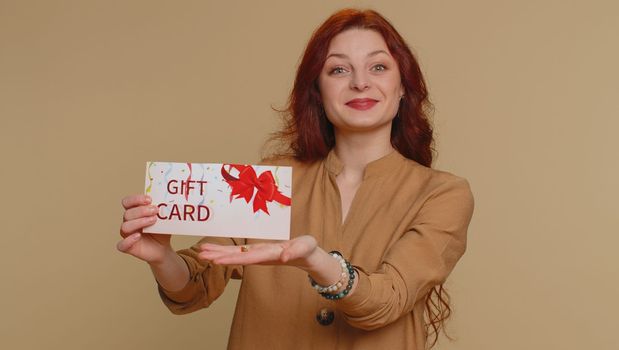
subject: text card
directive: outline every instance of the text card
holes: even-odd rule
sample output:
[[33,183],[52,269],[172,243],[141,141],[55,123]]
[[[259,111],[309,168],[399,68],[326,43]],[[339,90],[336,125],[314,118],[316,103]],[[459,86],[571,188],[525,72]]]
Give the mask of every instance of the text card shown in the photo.
[[291,190],[292,167],[253,165],[156,162],[146,162],[145,193],[152,197],[152,204],[158,206],[159,210],[157,223],[143,230],[148,233],[165,233],[204,236],[230,237],[287,240],[290,236]]

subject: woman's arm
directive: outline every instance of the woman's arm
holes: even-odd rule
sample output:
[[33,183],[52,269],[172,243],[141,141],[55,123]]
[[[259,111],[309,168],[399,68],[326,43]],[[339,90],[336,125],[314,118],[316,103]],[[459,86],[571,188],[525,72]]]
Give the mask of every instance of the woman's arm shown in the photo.
[[424,298],[433,287],[444,282],[465,250],[467,230],[472,216],[474,204],[472,195],[467,181],[460,177],[439,186],[425,203],[411,225],[409,229],[387,253],[378,271],[360,271],[356,290],[348,297],[337,301],[336,306],[344,315],[348,323],[355,327],[367,330],[379,328],[396,320],[405,314],[411,312],[415,304]]
[[189,278],[189,274],[186,265],[178,255],[171,249],[169,234],[152,234],[144,233],[143,229],[155,223],[157,219],[158,207],[151,205],[152,200],[150,196],[138,194],[125,197],[121,203],[125,210],[119,234],[124,238],[117,244],[117,249],[122,252],[133,256],[149,264],[157,281],[162,285],[171,290],[178,290],[186,284]]
[[[132,195],[123,198],[122,203],[125,210],[119,234],[124,238],[116,244],[118,250],[148,263],[158,284],[158,288],[163,301],[173,313],[179,314],[191,312],[207,306],[222,293],[229,278],[234,277],[240,278],[242,271],[242,267],[228,266],[219,266],[200,261],[197,257],[198,251],[196,246],[175,253],[170,244],[171,234],[150,234],[142,232],[144,228],[153,224],[157,221],[157,207],[151,205],[151,198],[146,195]],[[232,239],[203,238],[198,244],[210,241],[225,245],[244,243],[244,241],[236,241]]]
[[[406,233],[386,252],[385,257],[379,269],[375,271],[368,271],[358,268],[359,274],[350,293],[345,297],[335,302],[336,307],[342,312],[348,323],[355,327],[367,330],[379,328],[396,320],[405,314],[410,312],[418,301],[422,300],[433,287],[444,282],[465,250],[467,231],[474,207],[473,199],[467,180],[460,178],[455,178],[436,188],[426,201]],[[289,241],[274,243],[260,243],[250,245],[245,253],[240,247],[227,247],[211,244],[200,245],[199,258],[211,260],[218,264],[243,264],[286,265],[295,266],[304,270],[320,285],[329,285],[338,280],[342,271],[338,261],[316,245],[315,239],[311,236],[302,236]]]
[[[424,298],[433,287],[444,282],[465,250],[467,230],[472,216],[474,204],[468,181],[457,177],[438,186],[428,198],[413,221],[408,231],[386,252],[385,257],[379,269],[375,271],[364,271],[358,267],[359,274],[350,293],[345,297],[335,302],[336,307],[342,312],[348,323],[355,327],[367,330],[379,328],[396,320],[405,314],[411,312],[415,304]],[[201,244],[198,258],[210,260],[218,264],[241,264],[286,265],[295,266],[304,270],[320,285],[329,285],[338,280],[342,271],[338,262],[318,246],[313,236],[301,236],[286,242],[252,244],[244,251],[239,247],[228,247],[212,244]]]
[[243,270],[243,266],[233,264],[231,265],[223,265],[217,264],[211,261],[201,259],[198,255],[200,251],[199,246],[207,242],[227,247],[237,247],[245,243],[244,239],[221,238],[215,237],[205,237],[190,248],[180,250],[174,253],[180,260],[188,272],[188,278],[183,286],[179,289],[170,289],[158,280],[158,289],[163,302],[173,314],[186,314],[207,307],[223,293],[228,282],[231,278],[238,279],[242,278]]
[[154,276],[159,285],[165,290],[174,292],[179,291],[188,283],[190,274],[186,263],[177,253],[170,249],[163,261],[150,263],[148,263]]

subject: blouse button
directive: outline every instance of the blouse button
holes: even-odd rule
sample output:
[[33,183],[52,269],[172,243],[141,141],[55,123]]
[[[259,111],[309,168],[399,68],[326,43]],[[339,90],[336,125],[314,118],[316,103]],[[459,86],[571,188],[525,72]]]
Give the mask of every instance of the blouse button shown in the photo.
[[330,325],[333,321],[335,316],[333,311],[326,308],[323,308],[317,313],[316,318],[317,322],[322,325],[326,326]]

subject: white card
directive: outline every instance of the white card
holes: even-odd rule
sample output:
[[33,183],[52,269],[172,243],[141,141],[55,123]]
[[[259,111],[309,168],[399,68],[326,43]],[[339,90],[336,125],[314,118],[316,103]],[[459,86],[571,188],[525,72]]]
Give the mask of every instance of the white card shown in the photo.
[[159,207],[158,219],[155,224],[144,229],[146,233],[164,233],[189,235],[287,240],[290,236],[290,224],[292,180],[292,168],[279,166],[200,163],[146,162],[145,193],[152,197],[152,204]]

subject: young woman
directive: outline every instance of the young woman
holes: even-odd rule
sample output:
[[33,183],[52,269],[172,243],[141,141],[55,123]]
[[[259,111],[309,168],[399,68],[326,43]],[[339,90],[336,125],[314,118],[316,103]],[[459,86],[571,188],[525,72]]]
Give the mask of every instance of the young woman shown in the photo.
[[388,21],[376,12],[347,9],[335,13],[318,28],[310,40],[299,68],[289,102],[286,128],[277,135],[289,145],[289,155],[281,154],[266,160],[266,164],[293,166],[291,240],[283,242],[220,238],[205,238],[189,249],[176,252],[170,247],[170,236],[145,234],[140,231],[155,222],[157,210],[146,195],[127,196],[122,202],[125,210],[118,249],[149,263],[157,281],[163,302],[176,314],[188,313],[206,307],[221,294],[230,278],[243,279],[229,339],[229,349],[423,349],[433,342],[450,311],[447,295],[441,286],[465,250],[467,228],[473,212],[473,198],[466,180],[449,173],[432,169],[432,130],[426,115],[429,105],[424,80],[416,60],[405,42]]

